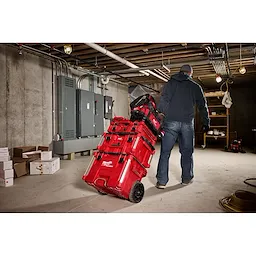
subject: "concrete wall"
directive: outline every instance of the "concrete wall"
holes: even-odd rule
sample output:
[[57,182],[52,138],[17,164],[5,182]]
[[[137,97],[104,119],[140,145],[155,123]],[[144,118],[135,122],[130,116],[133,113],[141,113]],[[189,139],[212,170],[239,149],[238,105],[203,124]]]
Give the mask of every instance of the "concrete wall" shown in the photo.
[[[51,61],[45,59],[24,51],[21,56],[18,50],[0,43],[0,132],[0,147],[8,146],[10,149],[16,146],[31,145],[49,145],[52,140],[52,94],[55,95],[52,91],[52,65]],[[108,89],[105,94],[113,97],[114,103],[113,114],[128,117],[128,87],[116,83],[110,82],[107,86]],[[89,89],[89,79],[82,80],[82,89]],[[72,76],[77,79],[82,73],[74,70]],[[101,93],[101,89],[97,88],[97,79],[94,80],[96,93]],[[105,129],[108,127],[109,121],[105,120]],[[54,76],[57,74],[54,68]]]
[[52,97],[51,68],[51,63],[34,55],[23,52],[22,56],[18,52],[18,50],[4,45],[0,45],[0,99],[0,127],[1,131],[0,142],[0,146],[7,146],[11,148],[16,146],[27,145],[38,145],[40,144],[47,145],[51,142],[52,134],[51,128],[52,124],[51,112],[52,110]]

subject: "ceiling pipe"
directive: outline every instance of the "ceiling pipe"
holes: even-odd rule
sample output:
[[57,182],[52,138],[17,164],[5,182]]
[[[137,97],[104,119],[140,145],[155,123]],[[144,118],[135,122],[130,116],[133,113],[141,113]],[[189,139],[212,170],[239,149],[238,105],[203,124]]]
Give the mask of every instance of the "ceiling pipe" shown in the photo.
[[[109,51],[99,45],[98,45],[94,43],[87,43],[85,44],[96,50],[114,59],[119,62],[132,68],[137,68],[137,66],[130,62]],[[146,75],[147,75],[149,74],[144,71],[142,71],[140,72]]]
[[170,79],[170,75],[166,74],[165,72],[160,69],[158,69],[159,72],[169,80]]
[[[61,53],[65,55],[69,55],[69,57],[70,57],[81,63],[85,63],[89,65],[91,65],[91,64],[74,56],[73,56],[70,54],[66,54],[66,53],[59,50],[52,46],[50,46],[46,44],[41,44],[41,45],[57,52]],[[111,71],[107,70],[105,71],[109,74],[116,75],[121,78],[128,80],[128,81],[144,87],[145,87],[149,88],[148,87],[142,84],[132,80],[130,78],[124,77]],[[145,73],[148,77],[149,74],[145,72]],[[105,72],[104,72],[100,75],[102,76]],[[117,83],[117,80],[114,81]],[[101,68],[100,68],[101,70],[103,69]],[[93,75],[95,74],[94,72]],[[113,79],[112,80],[113,82]]]
[[228,70],[228,75],[231,76],[231,73],[229,61],[229,56],[228,49],[228,45],[226,42],[225,47],[226,58]]
[[[145,77],[145,75],[144,74],[136,73],[135,74],[131,73],[132,74],[125,74],[121,76],[124,77]],[[113,78],[121,78],[116,75],[111,75],[108,77]]]
[[[60,66],[61,61],[68,65],[72,68],[81,72],[83,72],[87,74],[87,75],[91,75],[97,77],[102,78],[102,75],[97,74],[93,72],[91,72],[81,67],[69,65],[65,60],[59,57],[45,52],[28,46],[26,45],[22,45],[21,47],[28,51],[39,53],[39,54],[47,56],[53,59],[56,59],[59,63]],[[116,83],[127,86],[129,84],[121,82],[117,80],[111,78],[110,80],[115,83]],[[14,47],[11,45],[10,45],[10,46]]]
[[159,69],[154,69],[155,72],[163,76],[169,80],[171,78],[169,76]]
[[[194,65],[204,65],[211,64],[209,60],[205,60],[201,61],[191,61],[176,63],[165,65],[167,67],[171,69],[174,68],[179,68],[183,65],[188,64],[188,63],[193,66]],[[153,65],[155,66],[151,66],[140,68],[134,68],[119,70],[115,71],[116,74],[122,74],[127,73],[134,72],[142,70],[157,69],[159,69],[163,67],[160,65]],[[102,73],[103,74],[106,72]]]
[[[61,62],[60,61],[64,62],[66,65],[66,60],[62,59],[62,58],[45,52],[26,45],[23,45],[19,47],[23,47],[25,50],[40,54],[57,60],[59,62],[59,66]],[[71,65],[67,64],[74,69],[78,70],[78,67],[81,68],[79,71],[84,72],[93,76],[102,78],[102,74],[100,74],[100,75],[85,69],[82,67]],[[128,85],[128,83],[124,83],[114,79],[109,79],[113,82],[123,85]],[[72,56],[72,58],[73,58],[80,61],[82,61],[77,58]],[[53,47],[51,49],[55,51],[58,50]],[[138,84],[142,86],[144,86],[143,84],[137,83]],[[129,80],[130,82],[134,82],[135,81]],[[15,46],[11,45],[9,46],[13,47]],[[48,45],[44,45],[45,47]],[[145,87],[149,88],[147,86],[145,86]],[[61,54],[66,54],[64,53],[63,53]],[[107,73],[112,73],[110,72],[109,72]],[[120,78],[122,78],[121,75]],[[127,77],[126,79],[128,79]],[[158,92],[157,90],[156,92]]]
[[[87,43],[85,44],[96,50],[118,61],[125,65],[129,66],[131,68],[135,68],[133,69],[139,68],[139,67],[132,63],[124,59],[113,53],[98,45],[94,43]],[[168,81],[168,80],[159,75],[158,75],[150,70],[146,69],[144,70],[146,71],[140,70],[138,71],[146,75],[148,75],[148,73],[166,82]]]
[[46,55],[52,58],[56,59],[65,63],[65,65],[68,65],[68,63],[66,62],[67,61],[57,56],[53,55],[49,53],[47,53],[43,51],[30,47],[26,45],[23,44],[19,46],[21,47],[28,50],[36,52],[41,54]]

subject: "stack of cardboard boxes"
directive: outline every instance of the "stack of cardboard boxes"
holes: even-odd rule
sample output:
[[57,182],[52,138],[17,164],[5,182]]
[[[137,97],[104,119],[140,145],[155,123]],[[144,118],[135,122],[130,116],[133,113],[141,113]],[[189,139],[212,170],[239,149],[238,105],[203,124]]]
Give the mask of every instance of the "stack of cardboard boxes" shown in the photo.
[[7,147],[3,148],[0,148],[0,186],[4,187],[8,187],[13,185],[14,182],[13,181],[14,176],[13,165],[12,161],[10,159],[9,151]]
[[25,146],[23,147],[17,147],[13,148],[13,156],[11,161],[8,147],[0,148],[0,186],[8,187],[14,185],[14,178],[18,178],[27,175],[32,175],[53,174],[60,169],[60,158],[56,157],[52,158],[52,151],[49,151],[49,147],[39,146],[38,149],[34,146]]
[[56,157],[52,158],[52,151],[42,151],[41,154],[41,159],[30,162],[30,175],[38,175],[49,174],[53,174],[59,170],[60,168],[60,158]]
[[29,174],[29,166],[30,162],[35,160],[40,159],[40,152],[42,151],[38,150],[36,152],[36,146],[24,146],[22,147],[15,147],[13,150],[13,159],[15,175],[15,178],[18,178]]

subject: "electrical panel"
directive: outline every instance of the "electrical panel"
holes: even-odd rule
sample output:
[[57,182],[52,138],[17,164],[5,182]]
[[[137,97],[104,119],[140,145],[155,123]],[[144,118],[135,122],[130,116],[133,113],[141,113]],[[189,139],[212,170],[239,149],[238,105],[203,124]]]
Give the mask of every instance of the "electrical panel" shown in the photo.
[[77,137],[80,138],[78,137],[94,136],[95,134],[95,113],[94,115],[95,109],[94,98],[94,94],[93,92],[79,89],[76,90],[77,106]]
[[95,128],[95,135],[102,135],[104,132],[104,96],[99,94],[94,94],[94,98],[95,110],[94,114]]
[[77,124],[77,138],[81,137],[81,138],[89,136],[95,136],[102,135],[104,132],[104,98],[102,95],[93,93],[92,91],[77,89],[77,94],[76,92],[77,98],[77,120],[76,118]]
[[113,106],[112,97],[108,96],[104,96],[104,118],[107,119],[112,119],[112,108]]
[[68,77],[62,76],[58,76],[57,79],[57,94],[58,116],[58,132],[63,139],[66,140],[75,139],[76,137],[76,83],[75,79]]

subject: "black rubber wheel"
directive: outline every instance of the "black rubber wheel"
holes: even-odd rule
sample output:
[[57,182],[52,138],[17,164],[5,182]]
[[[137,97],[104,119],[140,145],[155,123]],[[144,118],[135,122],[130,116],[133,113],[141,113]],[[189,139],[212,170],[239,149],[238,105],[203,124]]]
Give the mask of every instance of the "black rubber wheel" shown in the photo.
[[141,182],[137,181],[133,184],[133,185],[129,194],[129,200],[134,203],[139,203],[143,198],[144,194],[145,190],[144,192],[144,186]]
[[106,195],[108,194],[102,191],[98,190],[98,193],[102,195]]

